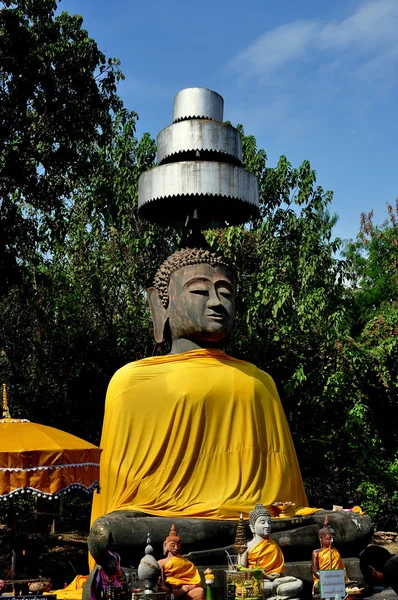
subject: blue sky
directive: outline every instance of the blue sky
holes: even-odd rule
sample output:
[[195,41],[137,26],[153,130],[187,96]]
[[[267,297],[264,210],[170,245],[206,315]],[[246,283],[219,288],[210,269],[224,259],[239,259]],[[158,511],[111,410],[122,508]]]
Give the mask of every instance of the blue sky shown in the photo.
[[317,183],[335,193],[331,210],[340,216],[334,233],[343,238],[355,236],[359,228],[360,212],[374,210],[376,223],[385,220],[387,202],[394,203],[398,191],[398,0],[201,0],[148,0],[140,2],[129,0],[62,0],[59,9],[81,14],[86,28],[106,55],[120,58],[126,79],[118,88],[126,106],[139,114],[138,135],[148,130],[155,138],[160,130],[171,123],[174,93],[185,87],[204,86],[221,93],[225,102],[224,118],[234,124],[243,123],[246,132],[255,135],[259,146],[267,151],[269,166],[273,166],[282,153],[296,166],[308,158],[317,173]]

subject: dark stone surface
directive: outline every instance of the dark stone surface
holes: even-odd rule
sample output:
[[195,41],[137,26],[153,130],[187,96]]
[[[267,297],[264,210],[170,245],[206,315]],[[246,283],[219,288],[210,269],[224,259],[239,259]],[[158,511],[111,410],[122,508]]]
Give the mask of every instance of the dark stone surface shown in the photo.
[[[141,513],[130,511],[116,511],[96,520],[90,532],[88,543],[90,552],[99,564],[111,540],[112,547],[119,553],[123,565],[136,567],[141,559],[148,532],[150,533],[155,557],[161,557],[164,540],[174,522],[182,541],[183,554],[197,564],[211,566],[225,562],[225,549],[234,554],[233,546],[237,521],[224,521],[184,518],[166,518],[146,516]],[[311,560],[312,551],[319,546],[318,531],[322,526],[325,516],[325,511],[320,511],[314,515],[299,518],[275,520],[272,523],[272,537],[282,548],[286,561]],[[366,515],[357,515],[353,513],[328,511],[330,526],[336,531],[334,544],[343,558],[349,556],[358,556],[360,551],[370,542],[373,530],[371,519]],[[247,536],[249,540],[252,536],[247,522]]]
[[[373,525],[370,516],[340,511],[327,511],[330,525],[335,530],[334,544],[343,558],[358,555],[370,542],[373,532]],[[282,549],[286,561],[311,560],[312,551],[319,547],[318,532],[323,524],[326,511],[320,511],[304,519],[302,527],[277,532],[273,522],[272,536]]]
[[[174,523],[182,540],[182,548],[184,555],[192,551],[207,551],[232,544],[234,540],[236,521],[216,521],[201,519],[178,518],[174,519],[148,516],[132,511],[116,511],[96,520],[91,529],[88,542],[89,551],[97,563],[101,564],[101,560],[105,553],[111,534],[113,548],[121,557],[122,565],[137,567],[139,562],[142,557],[148,532],[151,536],[151,544],[154,549],[154,556],[160,558],[163,554],[163,542]],[[225,552],[221,555],[225,558]],[[208,564],[216,564],[214,561]]]

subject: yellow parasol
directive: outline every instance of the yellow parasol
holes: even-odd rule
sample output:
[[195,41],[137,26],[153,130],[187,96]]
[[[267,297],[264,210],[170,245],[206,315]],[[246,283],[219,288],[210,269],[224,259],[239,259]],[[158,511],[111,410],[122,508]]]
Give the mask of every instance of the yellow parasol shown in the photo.
[[20,419],[14,419],[10,417],[7,400],[6,387],[3,383],[3,417],[0,421],[0,498],[5,500],[26,493],[30,493],[49,498],[54,498],[74,488],[79,488],[88,491],[99,489],[99,462],[101,449],[82,439],[58,429]]

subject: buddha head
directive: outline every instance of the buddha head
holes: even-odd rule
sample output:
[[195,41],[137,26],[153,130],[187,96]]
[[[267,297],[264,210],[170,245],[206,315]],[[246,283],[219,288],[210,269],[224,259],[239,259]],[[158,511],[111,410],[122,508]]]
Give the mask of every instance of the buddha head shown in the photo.
[[259,536],[263,538],[268,538],[271,531],[271,515],[269,511],[265,508],[263,504],[256,504],[253,510],[250,512],[249,517],[250,528],[254,536]]
[[202,248],[186,248],[176,252],[166,259],[156,274],[153,287],[148,290],[148,296],[154,328],[154,335],[157,343],[161,343],[166,338],[171,338],[171,342],[181,339],[191,340],[201,345],[217,345],[231,330],[235,313],[235,277],[225,258]]
[[328,515],[326,514],[322,528],[319,530],[318,535],[321,547],[322,548],[330,548],[333,544],[335,532],[329,525]]
[[107,549],[107,553],[102,565],[103,571],[110,577],[115,576],[120,570],[120,556],[115,552],[108,550]]
[[181,539],[178,535],[174,523],[170,530],[169,534],[165,540],[163,545],[164,555],[171,554],[175,556],[181,556]]

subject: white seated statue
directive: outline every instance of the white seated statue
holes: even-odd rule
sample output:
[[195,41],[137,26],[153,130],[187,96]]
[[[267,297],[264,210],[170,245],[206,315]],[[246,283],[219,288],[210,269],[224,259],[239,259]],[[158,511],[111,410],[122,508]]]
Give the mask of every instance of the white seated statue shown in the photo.
[[248,542],[247,549],[240,557],[239,561],[242,566],[250,568],[262,568],[264,575],[264,595],[272,600],[285,600],[298,598],[303,588],[303,582],[299,579],[292,576],[284,576],[284,557],[280,548],[276,542],[269,537],[271,530],[271,516],[269,511],[261,504],[256,504],[255,508],[249,514],[250,528],[253,533],[253,539]]

